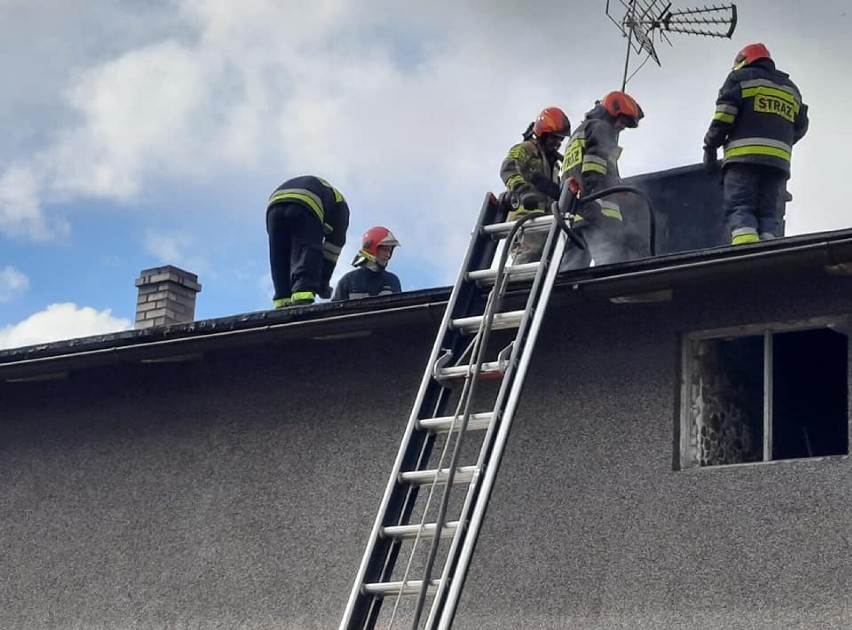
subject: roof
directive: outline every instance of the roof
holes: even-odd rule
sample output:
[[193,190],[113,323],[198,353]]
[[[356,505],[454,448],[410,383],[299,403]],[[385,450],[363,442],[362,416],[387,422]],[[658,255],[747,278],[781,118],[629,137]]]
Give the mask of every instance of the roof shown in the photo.
[[[326,302],[304,307],[251,313],[141,330],[131,330],[0,351],[0,380],[30,379],[63,371],[119,362],[152,362],[177,360],[201,351],[297,338],[332,339],[362,334],[385,327],[414,323],[438,325],[450,296],[450,286],[340,302]],[[699,282],[720,282],[728,277],[830,267],[837,272],[852,274],[852,228],[790,237],[737,247],[720,247],[667,255],[562,273],[557,279],[554,293],[568,300],[583,301],[615,298],[662,290]]]

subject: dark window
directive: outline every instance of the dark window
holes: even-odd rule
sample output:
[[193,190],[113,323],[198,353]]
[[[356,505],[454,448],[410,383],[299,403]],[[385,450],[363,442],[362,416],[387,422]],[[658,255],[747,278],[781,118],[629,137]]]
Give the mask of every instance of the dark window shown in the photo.
[[680,465],[684,468],[848,454],[848,337],[844,330],[834,325],[803,329],[785,329],[781,327],[750,327],[736,334],[697,333],[686,337],[685,347]]

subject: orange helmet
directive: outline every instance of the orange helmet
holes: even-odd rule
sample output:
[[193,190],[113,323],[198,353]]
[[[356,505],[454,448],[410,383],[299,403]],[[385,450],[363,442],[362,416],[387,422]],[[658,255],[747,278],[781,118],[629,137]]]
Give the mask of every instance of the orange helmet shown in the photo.
[[644,116],[644,112],[636,101],[630,96],[624,92],[618,91],[614,91],[605,95],[601,102],[608,114],[614,118],[621,116],[625,117],[627,121],[627,126],[633,128],[637,127],[639,122]]
[[361,248],[352,261],[353,266],[358,266],[366,262],[374,262],[383,266],[386,264],[376,258],[379,246],[388,246],[392,248],[401,245],[391,231],[382,226],[374,226],[367,230],[362,237]]
[[738,70],[760,59],[764,58],[771,59],[770,53],[764,44],[760,43],[755,43],[744,47],[743,49],[739,51],[734,60],[733,69]]
[[533,132],[535,136],[540,138],[546,134],[552,134],[563,137],[571,135],[571,127],[569,119],[563,111],[557,107],[548,107],[541,111],[538,116],[533,125]]

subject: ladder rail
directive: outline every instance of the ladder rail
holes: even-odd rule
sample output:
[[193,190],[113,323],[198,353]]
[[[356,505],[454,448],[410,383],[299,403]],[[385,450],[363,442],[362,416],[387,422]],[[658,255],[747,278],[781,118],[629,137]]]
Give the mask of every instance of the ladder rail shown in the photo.
[[[470,511],[472,502],[476,499],[479,474],[471,479],[457,522],[459,523],[451,540],[447,556],[448,560],[445,564],[440,578],[436,582],[436,590],[432,608],[426,624],[427,629],[433,627],[436,616],[442,607],[441,601],[444,595],[448,581],[450,571],[453,566],[451,559],[455,556],[460,541],[466,536],[468,531],[465,521],[466,516]],[[509,247],[507,246],[501,254],[494,286],[491,295],[499,294],[501,301],[508,287],[508,275],[504,273],[508,257]],[[492,420],[488,427],[480,449],[477,461],[473,468],[480,473],[484,463],[487,446],[491,441],[493,433],[501,418],[501,412],[495,411],[492,415]],[[507,238],[507,243],[511,242],[515,234],[524,222],[533,219],[532,215],[519,219]],[[483,318],[482,325],[488,327],[489,333],[493,328],[493,315],[490,319]],[[510,357],[504,379],[510,378],[514,359]],[[517,349],[517,342],[512,342],[512,353],[513,357]],[[495,410],[499,409],[500,394],[494,406]],[[519,333],[523,328],[522,322],[518,327]],[[524,309],[525,318],[529,309]]]
[[[458,458],[454,450],[445,480],[439,472],[444,468],[444,462],[450,442],[447,438],[440,453],[436,467],[437,472],[430,485],[427,499],[423,508],[420,523],[421,528],[415,536],[401,581],[406,583],[421,536],[436,489],[439,484],[445,484],[440,502],[439,513],[435,523],[437,536],[433,538],[428,554],[428,558],[414,614],[415,619],[413,626],[417,625],[424,601],[431,588],[431,568],[444,524],[445,507],[457,472]],[[470,406],[476,383],[475,375],[481,370],[484,360],[484,347],[478,335],[469,346],[462,352],[463,357],[469,352],[477,357],[472,370],[470,368],[453,417],[458,417],[460,409],[464,406],[462,424],[456,444],[466,430],[467,422],[471,414]],[[392,627],[404,590],[400,589],[394,602],[394,608],[388,625]]]
[[[476,338],[477,343],[475,368],[466,376],[466,388],[469,383],[469,389],[462,398],[464,402],[464,409],[460,426],[449,465],[449,478],[443,491],[437,517],[435,519],[436,526],[426,563],[422,580],[423,585],[417,599],[413,615],[412,630],[418,627],[427,594],[427,586],[430,582],[435,560],[452,488],[452,479],[457,468],[469,420],[472,413],[472,406],[478,381],[476,377],[484,362],[494,318],[499,311],[507,286],[503,280],[505,276],[504,271],[510,245],[524,222],[532,219],[531,215],[520,219],[509,233],[498,264],[498,276],[494,286],[490,292]],[[443,574],[438,583],[438,591],[433,602],[433,610],[441,595],[446,578]],[[475,474],[469,487],[475,486],[479,474]],[[426,509],[422,518],[426,517]]]
[[[449,590],[441,606],[438,630],[448,630],[452,624],[467,574],[468,567],[475,547],[511,427],[515,412],[525,381],[525,376],[533,354],[530,350],[534,348],[561,260],[569,234],[557,226],[549,237],[557,236],[553,249],[547,260],[548,266],[542,282],[541,293],[536,299],[537,307],[533,313],[526,313],[529,321],[521,323],[530,327],[523,339],[522,347],[514,348],[516,355],[510,363],[511,376],[504,383],[498,398],[507,395],[495,438],[489,449],[488,462],[483,467],[484,473],[478,481],[476,492],[477,496],[473,498],[473,510],[469,522],[465,525],[464,541],[453,568],[448,561],[445,571],[452,570],[456,578],[450,583]],[[438,588],[442,588],[444,581],[440,581]]]
[[[494,405],[494,409],[501,409],[517,383],[522,387],[530,353],[525,350],[534,346],[537,329],[536,322],[542,319],[563,251],[566,236],[555,221],[551,226],[542,256],[542,260],[528,295],[525,312],[519,327],[506,372]],[[459,544],[462,544],[462,552],[471,536],[474,540],[478,537],[479,523],[472,519],[468,521],[467,516],[475,506],[482,503],[482,474],[470,486],[458,519],[460,524],[453,538],[441,578],[438,583],[433,610],[426,624],[427,628],[433,628],[437,617],[442,616],[448,602],[455,608],[453,590],[460,580],[454,579],[450,584],[449,593],[445,595],[449,574],[459,576]],[[497,441],[502,431],[508,431],[514,411],[513,407],[504,407],[497,421],[492,423],[486,434],[475,466],[487,476],[489,472],[491,455],[497,449],[501,455],[505,446]],[[466,560],[461,566],[463,583],[467,565]],[[501,256],[501,265],[505,265],[507,256]],[[486,503],[490,492],[489,488],[485,495]],[[493,433],[496,429],[497,438]]]
[[[447,306],[417,395],[383,496],[348,600],[340,626],[340,630],[356,630],[357,617],[374,618],[378,615],[378,610],[370,610],[374,604],[381,605],[381,600],[374,600],[367,610],[356,610],[367,573],[374,561],[374,552],[378,543],[391,545],[391,551],[387,554],[386,559],[393,553],[392,547],[400,543],[380,541],[380,533],[388,514],[388,508],[394,495],[402,490],[398,477],[408,456],[406,445],[410,444],[414,432],[423,432],[425,443],[427,432],[417,429],[418,414],[425,404],[427,396],[436,384],[432,377],[432,367],[440,354],[448,336],[461,337],[461,332],[451,330],[450,323],[461,300],[471,301],[477,297],[473,288],[466,281],[466,275],[477,255],[487,258],[493,257],[496,246],[491,242],[480,245],[481,234],[480,226],[490,223],[489,217],[498,211],[497,199],[489,193],[484,200],[477,226],[471,233],[470,243]],[[435,399],[433,415],[439,415],[445,390],[441,388],[434,393]],[[403,502],[413,505],[412,494],[417,492],[417,488],[410,488],[402,493],[408,495]],[[387,561],[379,572],[387,573]],[[420,460],[424,454],[421,449]]]

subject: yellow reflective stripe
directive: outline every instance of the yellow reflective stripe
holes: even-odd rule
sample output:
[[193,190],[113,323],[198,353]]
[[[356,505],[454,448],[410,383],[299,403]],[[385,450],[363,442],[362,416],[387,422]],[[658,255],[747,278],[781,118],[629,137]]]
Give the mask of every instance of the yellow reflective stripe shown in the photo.
[[322,246],[324,250],[332,254],[339,255],[343,249],[341,247],[334,244],[326,241]]
[[736,236],[732,236],[731,245],[739,245],[759,242],[759,238],[757,234],[753,233],[754,234],[741,234]]
[[608,172],[607,167],[593,162],[588,162],[584,160],[582,167],[581,172],[597,172],[601,174],[606,175]]
[[278,191],[271,196],[269,201],[269,205],[289,200],[301,201],[308,205],[309,207],[316,215],[321,222],[324,220],[324,212],[322,206],[317,200],[315,196],[308,191],[297,191],[295,188]]
[[310,291],[302,291],[298,292],[294,292],[291,297],[291,300],[312,300],[316,297],[314,292]]
[[326,180],[322,178],[316,177],[323,185],[332,190],[335,198],[335,201],[339,203],[339,202],[344,201],[343,195],[333,186]]
[[746,88],[742,90],[742,97],[745,98],[757,97],[759,95],[770,96],[785,101],[793,107],[794,114],[798,114],[800,105],[795,96],[783,90],[764,86],[760,86],[752,88]]
[[517,184],[521,184],[525,182],[523,175],[516,175],[509,178],[506,183],[508,189],[513,189]]
[[731,149],[748,146],[756,145],[772,147],[788,151],[788,152],[792,150],[792,146],[782,141],[770,138],[755,136],[730,141],[725,145],[726,149]]
[[524,150],[521,146],[516,146],[509,150],[508,157],[515,159],[522,159],[528,157],[527,153]]
[[335,254],[330,252],[326,250],[323,250],[323,257],[327,260],[331,262],[335,262],[336,263],[339,258],[339,254]]
[[623,218],[621,213],[619,209],[608,208],[602,207],[601,212],[602,216],[607,216],[621,221]]
[[735,116],[731,114],[717,111],[713,116],[713,120],[720,121],[726,123],[733,123],[735,119]]
[[747,145],[729,149],[727,147],[724,152],[724,159],[735,157],[750,155],[760,155],[776,157],[787,161],[791,161],[791,152],[781,149],[773,147],[757,145]]
[[523,207],[513,212],[517,216],[531,214],[543,214],[545,211],[542,209],[530,209]]
[[746,80],[741,82],[741,88],[744,89],[753,88],[762,86],[783,91],[793,96],[798,100],[801,101],[801,97],[797,89],[790,85],[782,84],[766,79],[755,79],[751,80]]

